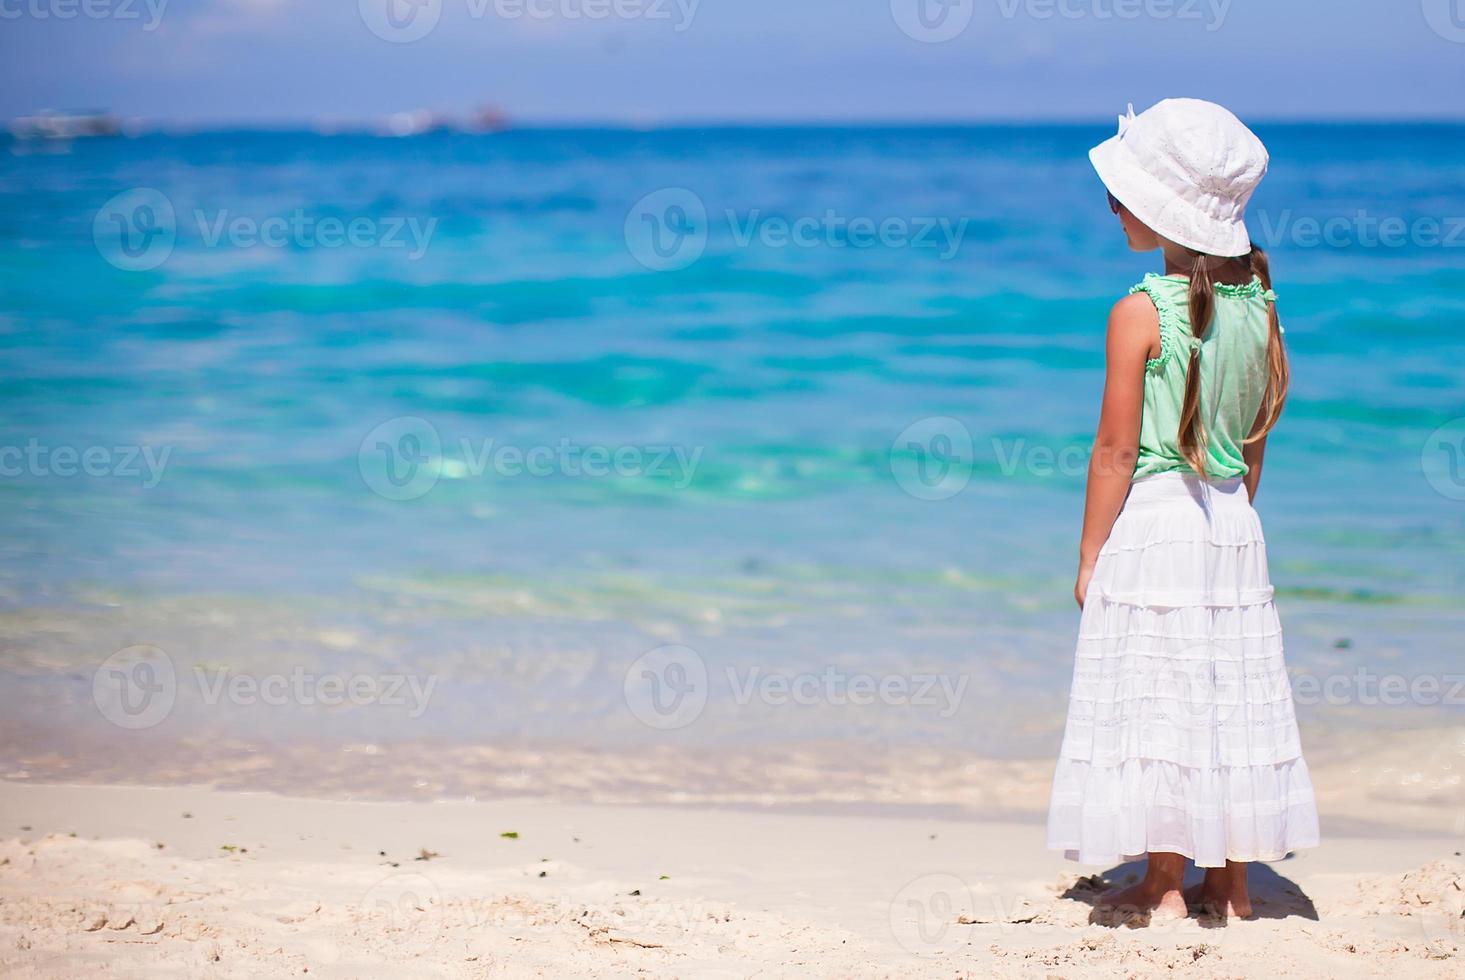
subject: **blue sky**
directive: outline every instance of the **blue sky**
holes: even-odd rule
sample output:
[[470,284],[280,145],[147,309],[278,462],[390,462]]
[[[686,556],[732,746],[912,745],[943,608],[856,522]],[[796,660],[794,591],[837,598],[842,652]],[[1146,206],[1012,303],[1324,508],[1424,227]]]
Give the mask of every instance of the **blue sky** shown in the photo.
[[108,109],[121,115],[184,123],[272,123],[331,117],[359,119],[423,107],[458,113],[491,102],[523,121],[600,122],[1092,119],[1177,94],[1223,101],[1246,118],[1465,118],[1465,0],[610,0],[0,0],[0,116],[11,117],[46,107]]

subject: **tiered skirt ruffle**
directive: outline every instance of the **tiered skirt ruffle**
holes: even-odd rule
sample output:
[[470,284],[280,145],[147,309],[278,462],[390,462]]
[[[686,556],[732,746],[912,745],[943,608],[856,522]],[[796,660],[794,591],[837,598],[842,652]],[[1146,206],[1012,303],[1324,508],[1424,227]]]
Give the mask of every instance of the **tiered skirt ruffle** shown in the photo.
[[1110,864],[1152,852],[1177,852],[1209,868],[1231,861],[1273,860],[1318,843],[1317,811],[1298,733],[1279,620],[1273,602],[1261,525],[1240,480],[1207,482],[1177,473],[1137,480],[1096,565],[1082,613],[1066,729],[1053,785],[1047,844],[1086,864]]

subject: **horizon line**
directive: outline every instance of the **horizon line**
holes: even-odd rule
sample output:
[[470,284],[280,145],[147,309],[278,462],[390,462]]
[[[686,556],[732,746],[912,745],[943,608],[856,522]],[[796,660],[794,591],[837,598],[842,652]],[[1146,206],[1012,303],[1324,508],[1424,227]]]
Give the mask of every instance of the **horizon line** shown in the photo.
[[[995,117],[983,116],[939,118],[835,117],[783,118],[742,117],[670,118],[653,121],[621,117],[593,117],[584,119],[504,116],[501,127],[479,130],[453,125],[471,114],[433,113],[444,124],[435,131],[491,134],[519,130],[591,130],[641,132],[695,129],[878,129],[993,128],[1111,128],[1110,120],[1073,117]],[[8,117],[0,135],[15,136],[10,130],[24,120],[46,115],[92,115],[116,120],[124,126],[123,136],[136,136],[184,132],[197,134],[240,132],[314,133],[324,135],[373,135],[385,121],[404,113],[390,112],[368,117],[320,115],[315,117],[191,120],[114,114],[105,111],[43,110]],[[1250,118],[1251,124],[1272,126],[1465,126],[1465,116],[1400,116],[1288,115]],[[431,135],[432,129],[408,135]]]

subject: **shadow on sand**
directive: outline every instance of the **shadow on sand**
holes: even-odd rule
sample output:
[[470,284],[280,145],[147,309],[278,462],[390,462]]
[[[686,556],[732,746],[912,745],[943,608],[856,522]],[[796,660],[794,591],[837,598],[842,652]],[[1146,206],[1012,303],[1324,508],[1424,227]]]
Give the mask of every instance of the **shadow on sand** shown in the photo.
[[[1150,925],[1150,912],[1131,908],[1115,908],[1099,905],[1100,896],[1113,887],[1130,885],[1142,879],[1147,864],[1143,859],[1118,865],[1100,874],[1086,876],[1078,880],[1059,897],[1085,903],[1092,907],[1088,922],[1113,928],[1144,928]],[[1294,881],[1278,873],[1271,864],[1254,863],[1250,866],[1248,881],[1253,909],[1252,919],[1285,919],[1294,916],[1316,921],[1319,917],[1314,903]],[[1192,908],[1192,916],[1201,927],[1215,928],[1226,925],[1226,916]],[[1187,870],[1183,885],[1187,888],[1202,881],[1204,871],[1192,865]]]

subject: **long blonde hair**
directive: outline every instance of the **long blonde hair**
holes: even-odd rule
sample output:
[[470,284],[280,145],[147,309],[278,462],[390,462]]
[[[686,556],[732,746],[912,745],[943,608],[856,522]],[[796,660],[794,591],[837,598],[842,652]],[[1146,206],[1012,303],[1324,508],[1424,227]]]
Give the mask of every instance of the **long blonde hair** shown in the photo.
[[[1258,424],[1244,442],[1250,444],[1266,437],[1281,417],[1290,384],[1290,372],[1275,301],[1267,302],[1270,323],[1267,353],[1268,377]],[[1206,476],[1206,455],[1207,435],[1199,411],[1200,379],[1199,364],[1200,344],[1192,346],[1179,425],[1178,442],[1182,454],[1193,470],[1202,476]],[[1208,331],[1215,312],[1215,287],[1211,270],[1213,257],[1190,250],[1193,261],[1190,277],[1189,310],[1192,333],[1198,341],[1203,340]],[[1250,253],[1243,258],[1266,292],[1272,289],[1269,260],[1264,250],[1253,242]]]

